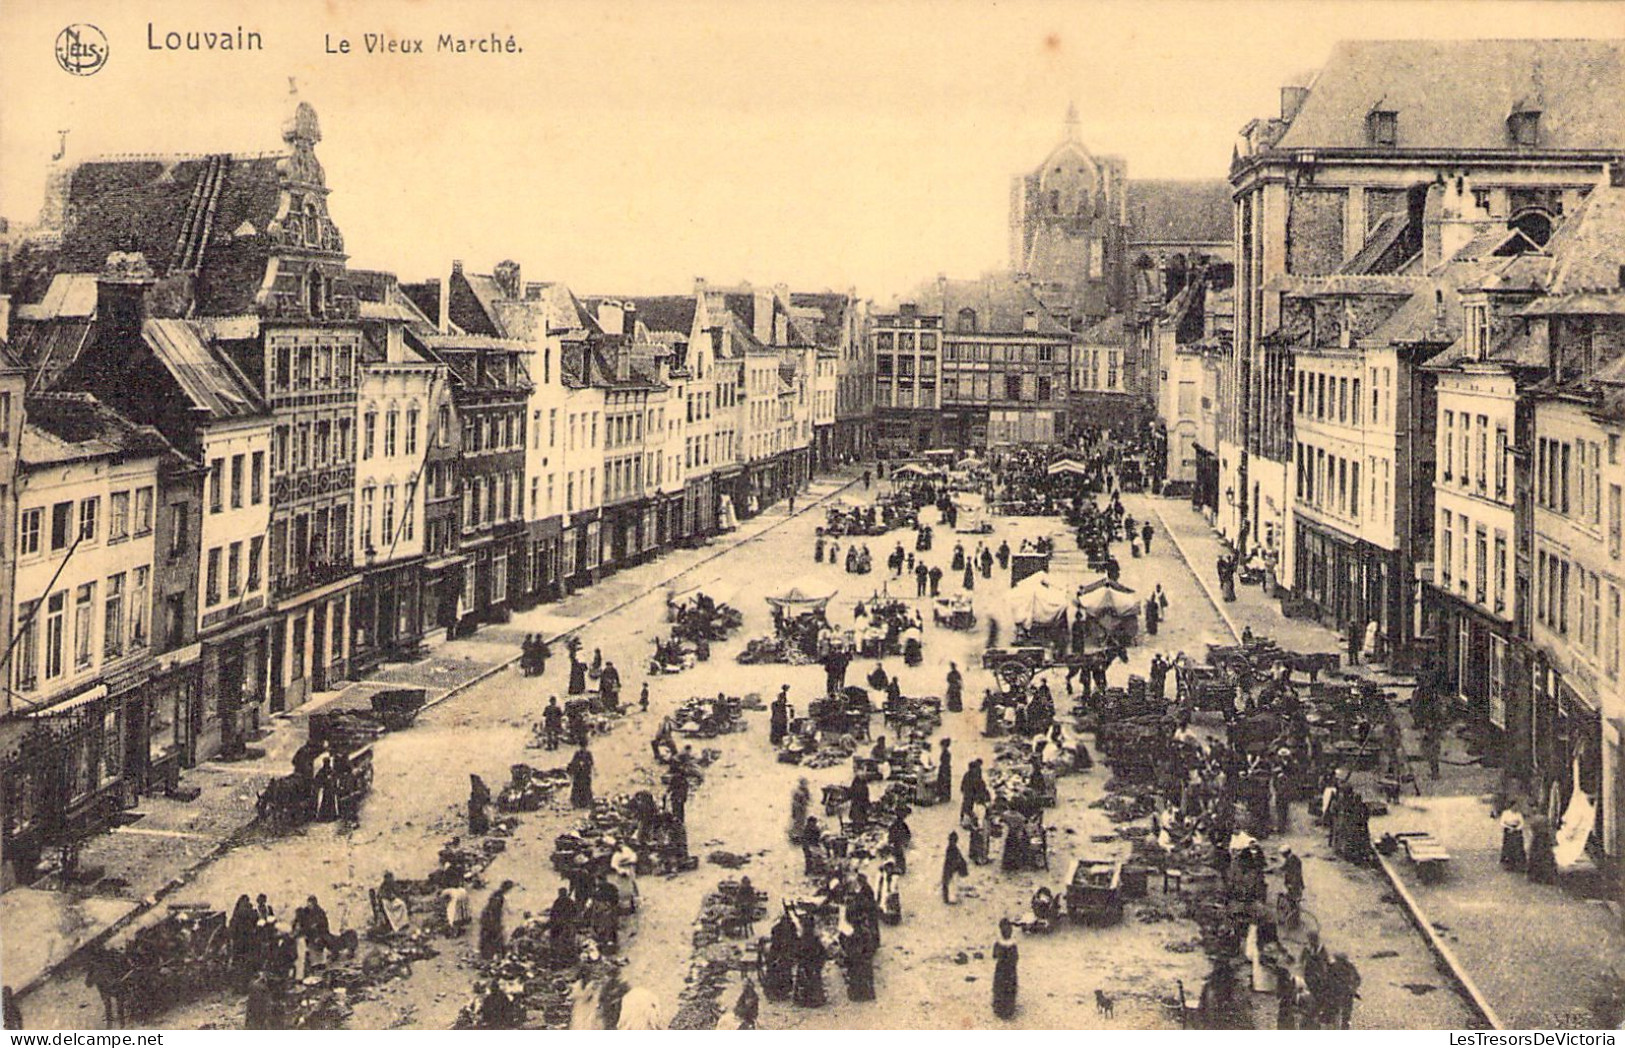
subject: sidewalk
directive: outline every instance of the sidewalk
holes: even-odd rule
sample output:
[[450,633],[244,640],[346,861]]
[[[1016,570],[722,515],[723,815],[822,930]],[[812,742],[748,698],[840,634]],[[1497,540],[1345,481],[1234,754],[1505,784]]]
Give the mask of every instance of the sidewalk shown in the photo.
[[1422,884],[1402,850],[1382,863],[1417,916],[1466,974],[1504,1029],[1616,1029],[1625,1018],[1625,938],[1618,913],[1604,901],[1582,898],[1575,890],[1597,875],[1579,872],[1563,875],[1564,887],[1531,883],[1520,873],[1504,870],[1499,863],[1500,833],[1487,796],[1403,796],[1388,815],[1371,820],[1372,836],[1407,830],[1425,830],[1441,841],[1450,856],[1447,873],[1439,884]]
[[[1403,830],[1427,830],[1442,842],[1452,859],[1441,884],[1422,885],[1402,853],[1382,862],[1377,875],[1331,859],[1306,862],[1307,896],[1313,906],[1327,876],[1382,879],[1486,1021],[1498,1028],[1617,1028],[1625,1017],[1625,937],[1618,914],[1607,903],[1584,898],[1574,889],[1587,887],[1584,874],[1565,878],[1566,888],[1534,884],[1499,867],[1500,825],[1491,817],[1489,793],[1498,779],[1494,769],[1480,767],[1454,735],[1444,749],[1441,779],[1431,781],[1424,766],[1416,765],[1423,797],[1408,788],[1387,815],[1371,819],[1372,836]],[[1311,620],[1288,620],[1256,587],[1238,587],[1235,603],[1220,601],[1213,566],[1223,547],[1219,537],[1187,503],[1147,498],[1133,508],[1152,512],[1166,528],[1223,617],[1237,633],[1244,626],[1298,650],[1340,650],[1342,639]],[[1403,709],[1410,689],[1382,674],[1381,667],[1360,667],[1360,672],[1396,689]],[[1412,733],[1406,730],[1412,754],[1419,751]],[[1325,923],[1325,903],[1316,908]]]
[[[62,886],[54,876],[0,895],[0,980],[23,997],[89,945],[106,941],[151,911],[254,829],[258,794],[270,779],[287,773],[292,752],[302,743],[310,714],[334,703],[363,703],[374,692],[397,685],[427,688],[429,706],[443,702],[517,663],[522,636],[540,630],[555,641],[645,596],[658,593],[674,580],[763,535],[793,518],[783,501],[701,547],[671,550],[652,560],[626,569],[564,599],[516,614],[509,624],[484,626],[471,637],[434,643],[428,656],[411,663],[386,664],[339,689],[317,695],[296,710],[274,717],[266,736],[253,744],[264,755],[238,762],[209,761],[183,773],[183,783],[202,792],[188,803],[159,796],[147,796],[114,827],[87,842],[81,852],[81,868],[102,868],[103,878],[88,889]],[[822,503],[858,481],[854,470],[818,477],[797,497],[795,516],[822,511]]]

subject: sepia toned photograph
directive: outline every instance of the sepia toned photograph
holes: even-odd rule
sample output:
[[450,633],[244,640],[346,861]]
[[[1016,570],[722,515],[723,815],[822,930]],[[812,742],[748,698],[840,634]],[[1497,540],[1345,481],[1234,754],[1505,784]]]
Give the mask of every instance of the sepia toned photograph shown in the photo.
[[974,1030],[1611,1031],[1625,1026],[1625,455],[1625,3],[1423,0],[601,0],[44,0],[0,6],[0,963],[5,1031]]

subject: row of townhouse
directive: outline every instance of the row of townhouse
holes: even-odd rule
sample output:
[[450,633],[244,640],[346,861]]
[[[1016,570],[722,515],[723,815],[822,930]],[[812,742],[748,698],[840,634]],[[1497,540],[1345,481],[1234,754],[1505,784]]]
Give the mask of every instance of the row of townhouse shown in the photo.
[[184,767],[244,753],[270,718],[441,635],[460,635],[681,544],[698,543],[798,489],[814,472],[866,447],[869,416],[838,403],[843,367],[861,369],[863,306],[852,294],[791,295],[787,289],[697,287],[687,296],[581,299],[560,283],[525,283],[515,262],[416,283],[348,266],[343,237],[329,215],[315,110],[295,99],[275,153],[112,157],[58,166],[39,223],[13,246],[0,295],[0,606],[6,636],[0,728],[0,852],[6,886],[33,878],[48,847],[77,838],[152,790],[175,790]]
[[[1625,49],[1618,41],[1512,40],[1345,42],[1308,85],[1283,88],[1281,116],[1247,125],[1232,168],[1236,239],[1233,339],[1216,344],[1216,524],[1239,549],[1263,554],[1284,607],[1343,631],[1374,632],[1380,650],[1432,672],[1466,717],[1484,754],[1551,803],[1567,807],[1578,789],[1597,807],[1591,846],[1596,860],[1621,870],[1625,772],[1619,747],[1625,704],[1618,680],[1621,574],[1610,544],[1610,508],[1622,486],[1613,400],[1618,379],[1625,233],[1621,176],[1625,139],[1611,114],[1624,104]],[[1171,428],[1192,413],[1164,394],[1161,412]]]

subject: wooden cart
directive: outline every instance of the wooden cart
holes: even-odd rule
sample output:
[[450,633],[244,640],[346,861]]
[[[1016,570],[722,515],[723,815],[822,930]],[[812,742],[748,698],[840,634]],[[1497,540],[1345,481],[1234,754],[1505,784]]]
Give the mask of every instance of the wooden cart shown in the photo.
[[1065,892],[1067,912],[1073,923],[1094,926],[1108,926],[1117,924],[1122,920],[1124,911],[1122,893],[1122,861],[1079,859],[1072,864]]

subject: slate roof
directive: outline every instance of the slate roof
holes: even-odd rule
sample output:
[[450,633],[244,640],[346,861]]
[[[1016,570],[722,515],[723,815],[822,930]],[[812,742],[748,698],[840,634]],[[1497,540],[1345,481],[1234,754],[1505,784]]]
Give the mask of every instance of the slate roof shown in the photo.
[[98,266],[95,273],[55,273],[46,291],[38,302],[18,305],[13,313],[16,320],[49,320],[65,317],[88,318],[94,315],[98,299],[97,276],[102,267]]
[[[1017,334],[1070,335],[1070,330],[1047,309],[1028,284],[1005,274],[992,274],[981,279],[932,281],[921,286],[913,298],[923,312],[944,317],[945,334],[951,337],[956,333],[958,312],[969,307],[976,312],[976,335],[1013,335]],[[1024,332],[1025,314],[1029,311],[1035,312],[1038,323],[1036,332]]]
[[1113,313],[1084,331],[1079,338],[1082,343],[1090,345],[1105,345],[1109,346],[1125,344],[1126,316],[1122,313]]
[[1130,180],[1125,189],[1130,242],[1215,242],[1228,244],[1233,241],[1233,207],[1229,182],[1224,178],[1193,180]]
[[69,393],[31,394],[26,403],[26,422],[20,444],[20,458],[25,465],[50,465],[108,457],[119,459],[165,456],[180,460],[180,456],[155,428],[134,424],[89,393]]
[[1625,111],[1625,40],[1533,39],[1511,40],[1462,39],[1458,40],[1361,40],[1340,42],[1311,85],[1308,97],[1275,148],[1367,148],[1366,116],[1376,108],[1398,113],[1397,147],[1377,147],[1386,151],[1454,149],[1510,149],[1506,121],[1517,104],[1540,110],[1540,150],[1616,150],[1622,147],[1620,113]]
[[[1598,186],[1589,193],[1572,216],[1560,225],[1546,245],[1546,251],[1558,260],[1547,291],[1554,296],[1620,289],[1620,267],[1625,264],[1625,187]],[[1625,128],[1625,117],[1615,116]]]
[[[203,265],[196,284],[196,310],[207,313],[233,313],[251,310],[275,246],[265,230],[276,217],[280,196],[279,165],[287,156],[279,154],[236,155],[220,154],[208,156],[97,159],[78,164],[68,175],[66,220],[57,266],[61,272],[100,273],[110,253],[120,250],[141,251],[159,277],[169,272],[182,240],[196,239],[205,245]],[[217,167],[221,174],[213,208],[194,217],[194,199]],[[202,228],[192,226],[201,216]]]
[[832,292],[802,293],[791,292],[790,303],[794,307],[818,311],[814,334],[821,346],[840,346],[844,334],[846,312],[852,301],[847,294]]
[[697,296],[693,294],[682,295],[638,297],[626,300],[634,306],[637,320],[650,332],[668,332],[687,337],[691,334],[697,310]]
[[195,406],[205,411],[214,419],[234,418],[262,414],[265,408],[249,381],[228,359],[211,353],[190,322],[177,319],[147,319],[142,328],[143,341]]
[[1384,215],[1370,231],[1364,244],[1338,271],[1339,273],[1369,275],[1381,272],[1393,272],[1404,259],[1395,259],[1396,251],[1409,228],[1408,216],[1403,212],[1391,212]]

